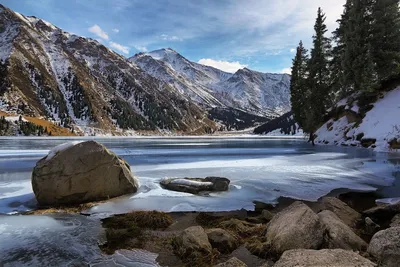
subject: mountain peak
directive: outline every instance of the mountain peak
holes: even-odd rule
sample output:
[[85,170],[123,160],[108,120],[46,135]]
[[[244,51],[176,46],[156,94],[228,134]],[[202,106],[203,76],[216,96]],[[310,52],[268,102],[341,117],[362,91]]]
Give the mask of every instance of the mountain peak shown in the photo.
[[167,56],[176,55],[180,55],[176,51],[171,48],[162,48],[157,50],[155,50],[147,53],[145,54],[149,55],[155,59],[159,60],[165,58]]

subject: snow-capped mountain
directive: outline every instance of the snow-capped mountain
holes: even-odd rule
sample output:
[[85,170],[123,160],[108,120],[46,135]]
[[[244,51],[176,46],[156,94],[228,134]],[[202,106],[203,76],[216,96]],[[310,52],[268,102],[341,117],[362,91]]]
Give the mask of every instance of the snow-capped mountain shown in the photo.
[[275,117],[281,115],[290,110],[290,76],[286,74],[273,74],[256,72],[246,68],[239,70],[233,74],[222,71],[212,67],[199,64],[188,60],[174,50],[168,48],[146,53],[140,53],[129,59],[147,73],[156,78],[167,83],[183,94],[189,97],[196,102],[209,107],[229,107],[241,110],[254,115],[269,117]]
[[46,21],[35,17],[24,16],[0,5],[0,110],[36,117],[42,117],[85,134],[94,131],[117,134],[125,130],[160,130],[202,133],[212,131],[216,127],[215,123],[209,120],[205,111],[168,83],[159,80],[144,72],[134,64],[94,40],[84,38],[68,33]]

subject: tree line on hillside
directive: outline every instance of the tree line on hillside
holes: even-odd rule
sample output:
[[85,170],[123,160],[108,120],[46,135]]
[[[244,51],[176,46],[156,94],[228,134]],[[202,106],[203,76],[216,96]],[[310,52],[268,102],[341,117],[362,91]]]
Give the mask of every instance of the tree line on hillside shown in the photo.
[[327,27],[325,23],[326,17],[321,8],[319,8],[314,28],[313,45],[310,54],[300,41],[292,66],[291,95],[292,110],[295,119],[305,132],[312,133],[316,131],[324,121],[324,117],[328,109],[337,101],[352,94],[357,93],[360,107],[373,100],[381,90],[385,89],[390,82],[400,81],[400,17],[399,0],[347,0],[341,17],[338,21],[339,25],[330,38],[327,37]]
[[[19,135],[32,136],[40,136],[44,135],[51,136],[52,132],[42,126],[34,124],[34,123],[26,121],[23,120],[22,116],[20,116],[18,120],[14,122],[17,131]],[[1,116],[0,119],[0,136],[3,135],[8,135],[11,127],[11,121],[7,120],[5,116]]]

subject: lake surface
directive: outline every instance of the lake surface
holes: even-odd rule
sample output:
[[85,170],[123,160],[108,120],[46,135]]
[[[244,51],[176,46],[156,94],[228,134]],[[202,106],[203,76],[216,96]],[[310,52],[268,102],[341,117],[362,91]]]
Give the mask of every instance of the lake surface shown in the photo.
[[[140,250],[128,251],[118,251],[113,255],[104,255],[97,244],[104,242],[104,232],[99,219],[112,213],[119,213],[137,209],[171,211],[216,211],[242,209],[253,209],[253,200],[274,203],[279,196],[285,196],[308,200],[315,200],[335,189],[342,188],[365,191],[378,191],[384,199],[400,197],[400,154],[378,154],[366,149],[324,146],[313,147],[300,139],[275,139],[258,137],[223,138],[118,138],[96,139],[127,160],[141,184],[138,193],[104,203],[88,211],[94,216],[85,216],[73,214],[56,214],[28,216],[16,215],[0,215],[0,265],[9,266],[156,266],[156,254]],[[0,213],[13,213],[34,208],[35,202],[31,187],[30,178],[32,169],[40,158],[46,155],[49,149],[71,139],[28,139],[6,138],[0,140]],[[204,177],[207,176],[224,176],[231,180],[230,191],[201,196],[164,190],[159,185],[160,180],[166,177]]]
[[[137,209],[169,211],[214,211],[244,209],[253,209],[253,200],[274,203],[279,196],[284,196],[307,200],[315,200],[335,189],[342,188],[364,191],[380,190],[383,198],[400,197],[400,193],[396,176],[399,176],[400,154],[376,153],[370,150],[356,148],[325,146],[312,147],[302,139],[283,139],[259,137],[227,137],[215,138],[196,137],[186,138],[95,138],[100,142],[125,159],[131,166],[133,172],[139,179],[141,187],[136,194],[103,204],[90,211],[99,214],[117,213]],[[6,138],[0,140],[0,212],[7,213],[15,211],[28,210],[34,201],[30,181],[31,171],[37,161],[48,153],[49,149],[71,139],[34,139]],[[231,179],[231,186],[229,192],[211,194],[207,197],[169,191],[162,189],[159,185],[160,180],[167,177],[205,177],[208,176],[222,176]]]

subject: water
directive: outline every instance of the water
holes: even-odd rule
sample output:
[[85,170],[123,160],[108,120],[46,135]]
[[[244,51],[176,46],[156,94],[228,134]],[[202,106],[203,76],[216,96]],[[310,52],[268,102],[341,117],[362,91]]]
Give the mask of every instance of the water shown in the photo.
[[[103,255],[97,245],[104,241],[104,231],[100,225],[99,218],[114,213],[119,213],[137,209],[172,211],[216,211],[242,209],[253,209],[253,200],[274,203],[279,196],[285,196],[308,200],[315,200],[336,188],[347,188],[352,190],[371,191],[378,190],[384,198],[392,199],[400,196],[400,154],[377,154],[369,150],[353,148],[321,146],[313,147],[299,139],[247,138],[118,138],[96,139],[127,160],[141,185],[137,193],[99,205],[89,211],[94,216],[86,217],[79,215],[52,215],[42,216],[0,215],[0,265],[11,266],[74,266],[86,264],[93,266],[157,266],[155,260],[158,255],[142,251],[119,251],[111,256]],[[0,140],[0,213],[14,213],[35,208],[35,201],[30,182],[31,171],[37,161],[46,154],[50,148],[69,140],[65,139],[27,139],[9,138]],[[207,176],[222,176],[231,179],[231,186],[228,192],[210,194],[208,197],[168,191],[159,187],[159,181],[166,177],[205,177]]]

